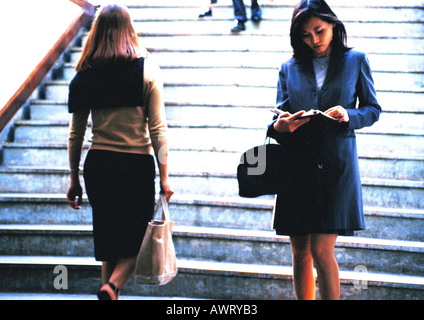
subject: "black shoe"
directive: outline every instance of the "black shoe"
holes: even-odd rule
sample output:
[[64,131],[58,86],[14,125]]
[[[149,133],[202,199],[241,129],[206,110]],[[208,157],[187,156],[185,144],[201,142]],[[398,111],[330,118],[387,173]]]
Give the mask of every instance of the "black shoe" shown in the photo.
[[256,7],[252,7],[251,12],[251,20],[256,23],[260,22],[262,19],[262,12],[260,7],[258,6]]
[[236,26],[234,26],[231,30],[231,32],[236,33],[242,31],[246,30],[245,29],[245,25],[243,21],[239,20],[237,20],[237,22]]
[[211,7],[209,10],[203,13],[199,14],[199,16],[197,17],[201,18],[205,17],[212,16],[212,12]]
[[110,295],[110,294],[107,290],[101,289],[98,291],[97,295],[99,300],[118,300],[120,289],[110,282],[107,282],[102,288],[107,285],[111,288],[114,294],[114,297]]

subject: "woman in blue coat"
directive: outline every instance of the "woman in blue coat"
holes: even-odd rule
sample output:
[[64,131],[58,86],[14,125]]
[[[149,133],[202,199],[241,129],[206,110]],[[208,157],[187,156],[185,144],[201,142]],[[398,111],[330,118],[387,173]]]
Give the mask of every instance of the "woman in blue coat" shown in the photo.
[[[297,299],[315,299],[315,283],[313,273],[313,265],[315,265],[320,293],[322,299],[340,299],[340,286],[338,266],[334,256],[335,241],[338,235],[353,235],[353,231],[364,229],[364,225],[362,195],[355,134],[355,130],[371,125],[379,119],[381,108],[378,103],[368,60],[364,54],[346,46],[346,32],[343,24],[323,0],[304,0],[297,5],[293,14],[290,36],[294,54],[292,58],[281,66],[277,91],[277,107],[283,111],[268,128],[268,135],[283,144],[291,143],[295,164],[293,172],[297,180],[291,191],[278,194],[274,211],[274,224],[277,234],[290,236],[293,261],[293,279]],[[338,120],[327,122],[319,121],[318,117],[302,118],[303,114],[310,109],[317,109]]]

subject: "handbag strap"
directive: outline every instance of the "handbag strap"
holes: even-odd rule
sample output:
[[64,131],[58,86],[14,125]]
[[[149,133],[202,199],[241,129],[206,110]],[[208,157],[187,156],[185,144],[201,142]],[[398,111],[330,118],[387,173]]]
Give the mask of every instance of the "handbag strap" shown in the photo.
[[161,221],[169,221],[170,219],[168,203],[166,200],[165,196],[163,194],[159,194],[159,198],[157,204],[155,208],[154,216],[155,218],[157,214],[160,209],[162,209],[162,214]]

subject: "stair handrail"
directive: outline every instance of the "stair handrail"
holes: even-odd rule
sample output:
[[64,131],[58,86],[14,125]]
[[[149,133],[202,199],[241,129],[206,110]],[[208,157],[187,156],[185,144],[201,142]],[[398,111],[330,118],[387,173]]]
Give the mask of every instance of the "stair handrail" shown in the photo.
[[32,72],[20,87],[0,111],[0,133],[5,128],[15,115],[26,102],[45,77],[50,70],[55,64],[61,55],[76,37],[83,26],[87,24],[91,20],[95,13],[96,7],[87,1],[83,0],[69,0],[82,8],[82,12],[80,14],[71,24]]

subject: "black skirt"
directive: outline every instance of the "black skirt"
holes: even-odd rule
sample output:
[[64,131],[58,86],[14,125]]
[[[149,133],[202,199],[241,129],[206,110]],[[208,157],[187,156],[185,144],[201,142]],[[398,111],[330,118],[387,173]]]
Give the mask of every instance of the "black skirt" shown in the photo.
[[148,224],[153,217],[155,201],[155,167],[153,155],[124,153],[99,150],[89,150],[84,166],[84,177],[86,192],[92,208],[93,218],[94,253],[97,261],[115,261],[121,258],[137,256]]

